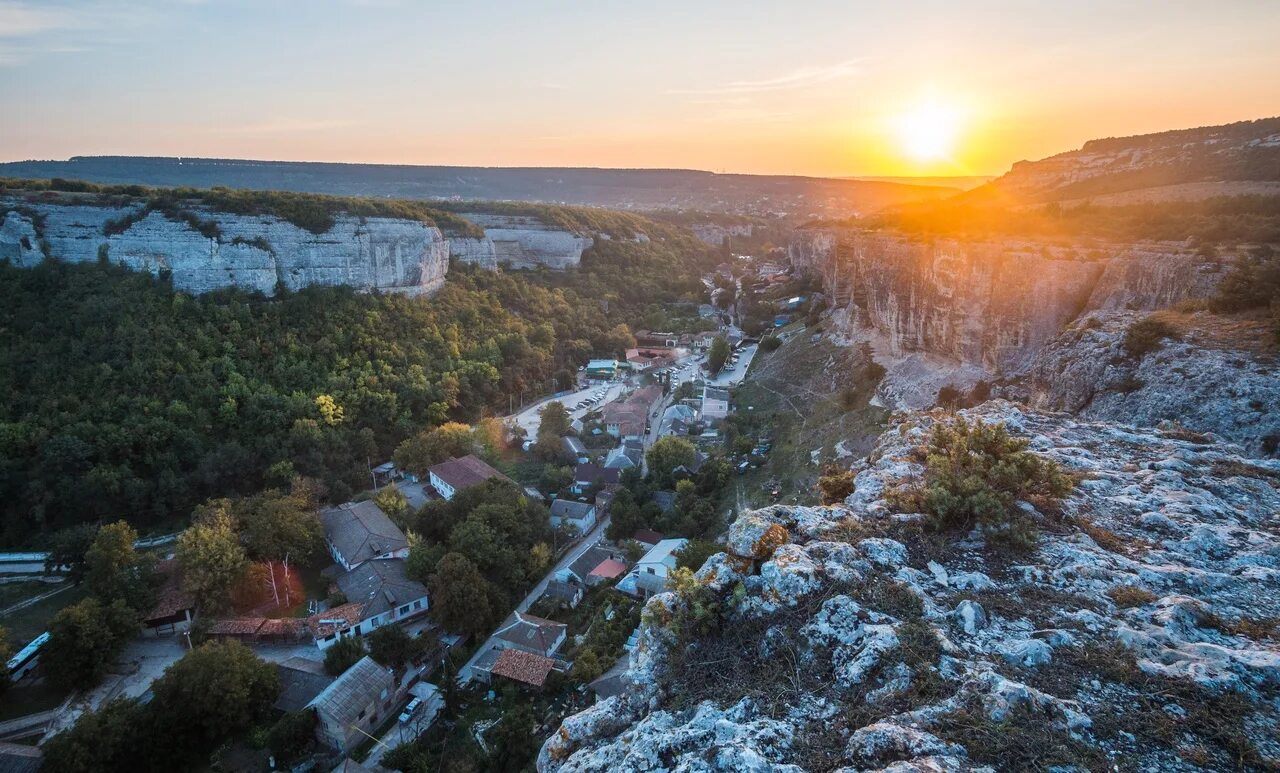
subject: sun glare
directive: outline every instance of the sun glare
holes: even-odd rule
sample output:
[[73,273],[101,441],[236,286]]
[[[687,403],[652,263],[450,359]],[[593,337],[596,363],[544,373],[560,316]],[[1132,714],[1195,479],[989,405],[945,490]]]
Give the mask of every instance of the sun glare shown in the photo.
[[953,107],[931,99],[917,105],[909,111],[899,116],[896,127],[902,150],[912,159],[919,162],[935,161],[949,158],[953,154],[960,131],[960,112]]

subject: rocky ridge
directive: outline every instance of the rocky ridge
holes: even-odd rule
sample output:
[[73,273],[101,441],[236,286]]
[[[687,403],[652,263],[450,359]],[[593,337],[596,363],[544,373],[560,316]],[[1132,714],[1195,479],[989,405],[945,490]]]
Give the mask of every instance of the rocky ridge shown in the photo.
[[1280,651],[1275,624],[1280,608],[1280,462],[1246,460],[1239,446],[1179,432],[1082,421],[994,400],[961,414],[1003,424],[1079,480],[1056,514],[1019,504],[1044,526],[1035,552],[1012,557],[986,549],[979,535],[944,539],[918,526],[923,516],[895,513],[886,494],[923,472],[917,450],[943,412],[908,414],[886,433],[870,457],[856,466],[855,493],[835,507],[776,506],[743,514],[728,529],[727,549],[704,565],[693,587],[657,595],[648,602],[624,692],[565,720],[540,751],[539,771],[951,771],[1041,768],[1164,770],[1275,769],[1280,759]]

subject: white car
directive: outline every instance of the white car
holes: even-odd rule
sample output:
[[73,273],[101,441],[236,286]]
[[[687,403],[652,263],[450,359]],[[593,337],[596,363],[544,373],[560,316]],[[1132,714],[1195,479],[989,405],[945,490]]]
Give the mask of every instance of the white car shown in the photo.
[[420,709],[423,703],[421,698],[414,697],[406,706],[399,717],[399,723],[406,723],[410,721],[415,713]]

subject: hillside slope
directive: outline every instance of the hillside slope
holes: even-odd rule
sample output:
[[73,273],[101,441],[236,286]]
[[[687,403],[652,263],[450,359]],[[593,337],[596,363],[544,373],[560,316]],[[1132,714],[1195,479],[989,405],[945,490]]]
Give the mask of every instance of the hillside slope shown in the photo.
[[1020,503],[1045,528],[1035,552],[1013,558],[983,546],[981,538],[944,538],[918,528],[919,515],[895,515],[887,492],[922,472],[917,449],[941,414],[911,414],[888,432],[856,476],[856,490],[842,507],[777,506],[744,514],[728,529],[727,552],[708,560],[693,585],[650,599],[628,676],[630,689],[566,720],[543,746],[537,763],[541,773],[632,770],[909,771],[1025,770],[1055,765],[1097,770],[1262,770],[1280,766],[1280,648],[1275,627],[1280,546],[1280,462],[1248,462],[1232,446],[1188,440],[1174,433],[1079,422],[992,401],[963,415],[1003,423],[1040,455],[1056,460],[1080,481],[1057,515]]

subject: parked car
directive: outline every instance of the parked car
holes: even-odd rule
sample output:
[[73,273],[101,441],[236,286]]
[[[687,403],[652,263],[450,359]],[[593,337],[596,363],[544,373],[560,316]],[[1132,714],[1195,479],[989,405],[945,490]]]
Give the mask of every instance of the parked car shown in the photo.
[[423,703],[421,698],[415,697],[406,705],[399,717],[399,722],[406,723],[410,721],[415,713],[420,709]]

